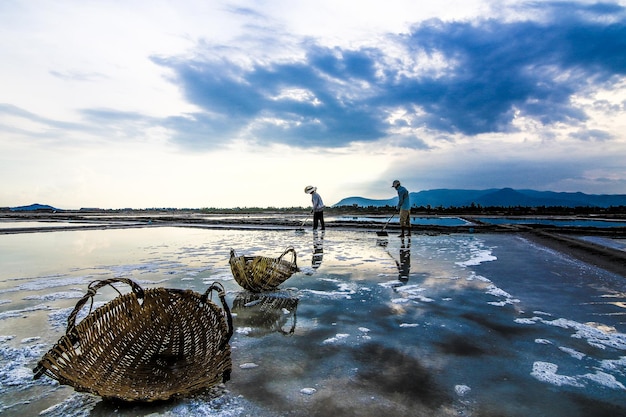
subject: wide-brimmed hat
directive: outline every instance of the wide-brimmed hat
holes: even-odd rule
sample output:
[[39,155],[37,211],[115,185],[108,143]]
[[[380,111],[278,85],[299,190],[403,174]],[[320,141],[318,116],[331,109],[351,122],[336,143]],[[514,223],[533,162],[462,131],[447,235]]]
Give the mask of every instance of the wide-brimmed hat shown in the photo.
[[315,187],[310,185],[305,187],[304,192],[308,194],[311,194],[317,190],[317,187]]
[[400,181],[398,180],[394,180],[392,184],[392,188],[394,188],[400,185]]

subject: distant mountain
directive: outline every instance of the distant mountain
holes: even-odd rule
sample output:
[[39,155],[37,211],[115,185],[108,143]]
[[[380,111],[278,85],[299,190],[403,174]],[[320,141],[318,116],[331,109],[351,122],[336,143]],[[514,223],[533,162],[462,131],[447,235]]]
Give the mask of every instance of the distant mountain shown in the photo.
[[[464,207],[472,204],[488,207],[553,207],[557,206],[564,207],[598,207],[605,208],[613,206],[626,206],[626,194],[602,195],[595,195],[578,192],[574,193],[527,190],[515,190],[511,188],[502,189],[470,190],[440,189],[420,191],[410,193],[411,205],[436,208],[441,207]],[[333,207],[346,206],[373,207],[392,206],[397,205],[397,197],[384,200],[378,200],[359,197],[349,197],[341,200]]]
[[52,206],[35,203],[27,206],[23,206],[13,207],[9,210],[14,211],[60,211],[59,209],[52,207]]

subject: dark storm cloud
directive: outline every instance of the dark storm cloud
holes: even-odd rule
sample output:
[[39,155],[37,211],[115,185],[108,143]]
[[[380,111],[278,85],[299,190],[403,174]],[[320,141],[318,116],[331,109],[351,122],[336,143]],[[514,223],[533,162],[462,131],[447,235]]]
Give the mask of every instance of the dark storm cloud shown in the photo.
[[[298,147],[341,146],[356,141],[373,141],[393,135],[392,129],[405,122],[389,122],[387,110],[404,110],[411,118],[412,127],[420,126],[444,133],[461,133],[467,135],[510,131],[516,114],[536,119],[545,124],[560,122],[576,124],[587,119],[584,110],[571,103],[573,94],[582,94],[600,84],[607,86],[617,77],[626,74],[626,23],[624,8],[615,4],[537,3],[530,4],[539,17],[535,20],[507,22],[488,20],[473,22],[447,22],[432,20],[415,25],[407,35],[391,37],[393,42],[404,50],[406,61],[424,56],[440,56],[447,65],[438,70],[429,69],[419,73],[408,72],[382,49],[370,48],[353,49],[325,48],[308,42],[304,59],[290,61],[260,62],[245,66],[224,58],[189,60],[170,58],[153,58],[156,63],[171,68],[188,100],[200,107],[204,112],[184,121],[176,139],[193,147],[219,143],[243,131],[259,142],[284,142]],[[193,128],[193,120],[198,121],[198,129]],[[172,119],[170,127],[180,126]],[[187,129],[197,132],[186,136]]]
[[[350,51],[332,50],[313,46],[304,62],[257,64],[250,68],[244,68],[224,60],[195,62],[161,59],[154,61],[174,69],[188,99],[216,118],[224,121],[241,128],[256,120],[253,128],[256,139],[262,142],[286,142],[296,146],[340,146],[356,140],[373,140],[383,137],[385,126],[377,110],[363,99],[364,92],[351,83],[375,82],[374,69],[375,59],[370,55],[372,51]],[[220,136],[215,135],[206,139],[220,142]],[[232,135],[232,130],[225,132],[225,137]]]
[[[395,91],[403,92],[393,100],[400,105],[410,97],[410,101],[427,109],[426,123],[441,130],[456,131],[470,135],[488,132],[506,131],[516,110],[527,116],[535,118],[546,124],[576,120],[585,120],[586,116],[582,109],[574,107],[571,102],[572,95],[597,83],[609,82],[613,76],[626,74],[626,54],[616,52],[626,50],[626,28],[623,9],[616,6],[581,7],[568,3],[568,14],[558,14],[558,19],[540,23],[530,21],[503,23],[491,20],[479,24],[432,21],[415,27],[405,41],[408,47],[432,53],[438,52],[456,63],[454,68],[437,79],[401,80]],[[608,24],[598,19],[610,12],[620,21]],[[564,5],[555,3],[554,8],[562,9]]]

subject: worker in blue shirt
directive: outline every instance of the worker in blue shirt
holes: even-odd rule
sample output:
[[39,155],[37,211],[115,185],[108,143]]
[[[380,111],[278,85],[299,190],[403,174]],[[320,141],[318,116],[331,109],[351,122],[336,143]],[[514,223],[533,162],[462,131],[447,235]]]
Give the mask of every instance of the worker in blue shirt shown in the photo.
[[397,208],[400,213],[400,219],[401,233],[398,237],[411,236],[410,213],[410,202],[409,193],[407,189],[401,185],[400,180],[393,180],[392,188],[396,188],[398,195],[398,204]]

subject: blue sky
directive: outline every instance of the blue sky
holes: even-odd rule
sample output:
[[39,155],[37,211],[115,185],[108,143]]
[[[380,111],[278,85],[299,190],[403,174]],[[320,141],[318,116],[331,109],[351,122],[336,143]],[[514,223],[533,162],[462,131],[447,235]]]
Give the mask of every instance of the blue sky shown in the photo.
[[391,198],[395,195],[390,183],[397,178],[411,191],[444,188],[477,189],[506,187],[605,194],[626,194],[626,2],[567,1],[269,1],[4,1],[0,5],[0,162],[0,206],[14,206],[39,202],[62,208],[307,206],[310,202],[303,190],[309,184],[317,186],[327,206],[345,197]]

